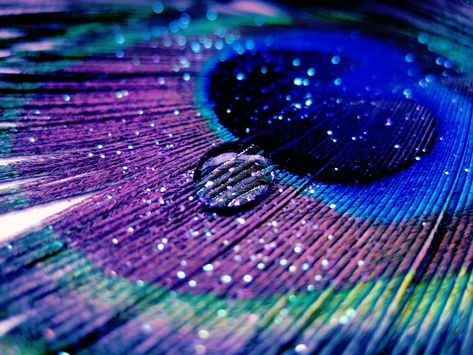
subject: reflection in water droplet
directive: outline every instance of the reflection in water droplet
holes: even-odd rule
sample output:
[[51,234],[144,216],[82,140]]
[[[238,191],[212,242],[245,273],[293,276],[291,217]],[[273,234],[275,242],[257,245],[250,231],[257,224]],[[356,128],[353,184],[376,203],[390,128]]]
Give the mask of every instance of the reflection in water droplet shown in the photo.
[[269,189],[274,178],[273,167],[269,160],[262,155],[262,150],[256,146],[239,142],[229,142],[212,149],[203,156],[199,162],[194,174],[195,186],[198,195],[201,200],[208,208],[218,210],[235,210],[239,208],[248,206],[257,202]]

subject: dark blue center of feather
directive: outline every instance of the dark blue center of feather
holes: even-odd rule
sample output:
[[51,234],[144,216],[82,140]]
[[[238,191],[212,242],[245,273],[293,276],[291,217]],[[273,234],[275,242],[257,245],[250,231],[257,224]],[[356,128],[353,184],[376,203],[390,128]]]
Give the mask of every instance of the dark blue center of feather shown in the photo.
[[421,158],[431,147],[435,133],[436,120],[429,110],[412,99],[412,91],[406,83],[414,80],[410,77],[408,57],[391,70],[381,63],[367,65],[345,53],[329,53],[313,51],[272,50],[267,49],[234,56],[217,64],[209,74],[208,96],[220,123],[242,141],[259,145],[281,168],[300,175],[310,175],[322,181],[337,183],[367,183],[375,179],[379,179],[405,168]]

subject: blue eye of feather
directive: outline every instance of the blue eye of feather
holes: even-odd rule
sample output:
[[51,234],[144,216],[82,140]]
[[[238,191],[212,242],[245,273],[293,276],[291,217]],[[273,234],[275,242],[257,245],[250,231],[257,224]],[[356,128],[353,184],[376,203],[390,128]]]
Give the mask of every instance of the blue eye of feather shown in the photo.
[[[435,206],[428,207],[425,199],[442,192],[437,189],[440,179],[446,188],[451,182],[442,180],[462,169],[458,161],[450,158],[456,155],[457,130],[465,129],[470,124],[466,114],[449,114],[446,110],[463,95],[449,85],[458,75],[452,65],[439,65],[439,60],[423,47],[413,43],[401,45],[356,33],[321,31],[291,31],[252,39],[251,49],[235,45],[209,67],[205,82],[206,101],[215,115],[211,118],[212,126],[229,137],[260,146],[284,172],[312,182],[317,188],[308,189],[310,195],[329,202],[335,198],[345,201],[337,206],[339,211],[390,221],[399,218],[398,207],[406,210],[423,204],[423,211],[437,212]],[[353,208],[353,202],[362,194],[372,197],[371,204],[384,204],[383,210]],[[471,100],[461,100],[465,111]]]

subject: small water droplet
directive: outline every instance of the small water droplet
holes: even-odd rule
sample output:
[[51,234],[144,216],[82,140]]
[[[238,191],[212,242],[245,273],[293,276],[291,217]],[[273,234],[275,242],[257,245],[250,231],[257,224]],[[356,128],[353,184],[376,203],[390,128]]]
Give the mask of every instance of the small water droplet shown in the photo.
[[308,349],[306,345],[302,343],[298,344],[295,348],[295,352],[298,353],[303,353],[307,352]]
[[273,166],[268,159],[262,155],[262,150],[254,145],[237,142],[229,142],[213,148],[204,155],[199,162],[194,175],[195,185],[199,198],[209,209],[224,210],[233,210],[256,203],[269,189],[274,179]]

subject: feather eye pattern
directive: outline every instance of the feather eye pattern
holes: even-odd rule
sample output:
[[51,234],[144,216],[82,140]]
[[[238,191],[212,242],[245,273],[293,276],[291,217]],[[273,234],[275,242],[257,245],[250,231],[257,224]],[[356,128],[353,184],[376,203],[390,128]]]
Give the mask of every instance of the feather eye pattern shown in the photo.
[[[395,5],[361,1],[356,7],[330,4],[302,8],[292,4],[237,0],[230,2],[127,2],[89,1],[78,4],[59,0],[46,3],[26,0],[0,3],[0,53],[0,214],[0,353],[94,353],[131,354],[158,353],[470,353],[473,347],[472,256],[472,185],[473,154],[471,136],[473,110],[471,5],[461,2],[407,2]],[[223,213],[206,205],[222,203],[231,208]],[[246,199],[253,203],[237,208]]]

